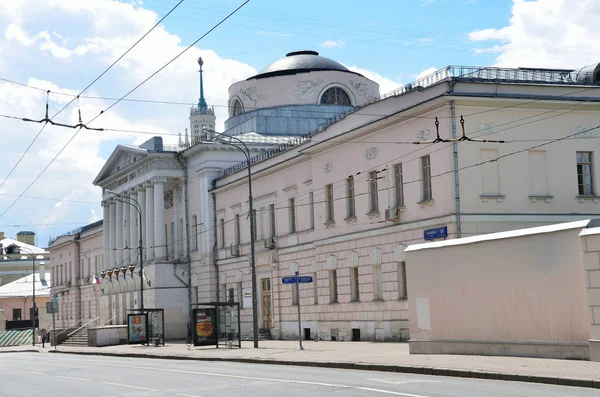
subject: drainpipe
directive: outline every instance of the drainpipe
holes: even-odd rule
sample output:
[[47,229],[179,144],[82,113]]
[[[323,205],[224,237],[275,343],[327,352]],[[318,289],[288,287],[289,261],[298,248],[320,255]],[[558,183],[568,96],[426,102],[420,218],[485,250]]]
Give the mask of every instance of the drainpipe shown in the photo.
[[213,190],[216,188],[216,179],[212,181],[212,188],[213,192],[211,192],[213,204],[213,225],[214,223],[213,231],[213,235],[214,241],[212,253],[213,266],[215,267],[216,279],[216,294],[217,302],[220,302],[220,298],[219,271],[217,261],[217,216],[216,212],[217,210],[216,199],[216,195]]
[[[458,142],[454,141],[453,144],[454,173],[455,185],[455,200],[456,222],[456,237],[461,238],[462,231],[461,228],[460,198],[459,174],[458,161]],[[456,124],[455,111],[455,103],[453,99],[450,103],[451,110],[452,132],[452,138],[457,138]]]
[[82,305],[81,282],[80,284],[81,276],[81,255],[80,248],[81,250],[79,239],[81,235],[77,234],[72,238],[77,247],[76,254],[76,266],[77,270],[76,275],[76,283],[78,298],[77,313],[76,315],[79,322],[82,318]]
[[[192,293],[191,260],[189,238],[189,231],[188,212],[189,208],[188,197],[188,182],[187,159],[178,151],[176,158],[183,168],[183,178],[182,195],[184,202],[184,212],[183,221],[184,219],[183,241],[185,245],[187,268],[187,285],[188,291],[189,329],[188,334],[193,336],[192,329],[193,325],[192,312]],[[178,222],[176,218],[174,222]]]

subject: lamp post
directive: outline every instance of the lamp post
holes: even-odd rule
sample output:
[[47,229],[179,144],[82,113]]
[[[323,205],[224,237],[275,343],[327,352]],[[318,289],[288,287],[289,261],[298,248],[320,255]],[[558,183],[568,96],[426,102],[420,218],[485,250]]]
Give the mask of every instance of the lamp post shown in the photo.
[[[203,127],[203,130],[208,131],[217,135],[229,138],[229,142],[222,140],[223,143],[234,147],[243,152],[247,160],[249,205],[250,227],[250,248],[251,262],[252,284],[252,303],[253,331],[253,336],[254,348],[258,348],[258,327],[257,304],[256,268],[255,263],[255,253],[254,218],[252,188],[252,178],[250,160],[250,152],[247,146],[243,141],[236,137],[220,133],[207,127]],[[231,140],[234,140],[243,146],[243,148],[231,142]]]
[[143,293],[144,289],[143,282],[143,245],[142,222],[142,214],[141,207],[138,201],[132,198],[110,190],[106,189],[105,191],[116,196],[115,199],[124,203],[132,206],[138,212],[139,218],[139,253],[140,269],[139,273],[140,281],[140,310],[143,314],[144,310],[144,297]]

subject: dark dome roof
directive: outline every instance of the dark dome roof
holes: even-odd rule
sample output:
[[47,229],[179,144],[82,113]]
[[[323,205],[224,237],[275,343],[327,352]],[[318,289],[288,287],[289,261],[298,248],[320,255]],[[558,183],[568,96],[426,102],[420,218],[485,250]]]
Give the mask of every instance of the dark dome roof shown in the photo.
[[288,53],[285,58],[279,59],[261,70],[258,74],[248,79],[256,79],[284,75],[289,75],[299,73],[314,71],[336,70],[361,75],[353,72],[341,64],[331,59],[320,56],[318,52],[309,50],[300,50]]

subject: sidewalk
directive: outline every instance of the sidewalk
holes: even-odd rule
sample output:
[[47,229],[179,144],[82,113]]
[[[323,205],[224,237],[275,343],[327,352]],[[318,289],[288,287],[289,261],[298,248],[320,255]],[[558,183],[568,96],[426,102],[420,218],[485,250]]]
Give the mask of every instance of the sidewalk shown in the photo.
[[[333,342],[302,342],[305,350],[297,351],[298,342],[290,341],[259,341],[259,349],[253,349],[252,342],[242,342],[242,349],[235,349],[204,347],[192,347],[189,351],[183,342],[168,343],[163,347],[157,347],[134,345],[123,345],[103,347],[84,347],[58,346],[57,353],[63,353],[175,359],[251,362],[255,363],[289,365],[318,366],[336,368],[369,370],[494,379],[568,385],[572,386],[600,388],[600,362],[512,357],[445,355],[409,355],[407,343]],[[42,347],[22,346],[9,348],[0,348],[0,352],[42,351]],[[54,353],[54,348],[46,347],[43,351]]]

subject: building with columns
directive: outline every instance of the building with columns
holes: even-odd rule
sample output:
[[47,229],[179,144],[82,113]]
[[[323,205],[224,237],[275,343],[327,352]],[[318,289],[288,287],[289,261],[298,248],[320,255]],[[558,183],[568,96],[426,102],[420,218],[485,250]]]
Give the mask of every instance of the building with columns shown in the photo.
[[[333,340],[406,340],[409,336],[409,306],[404,250],[411,244],[591,218],[598,212],[596,149],[600,149],[594,121],[600,99],[599,65],[572,70],[447,67],[382,96],[376,83],[313,51],[294,51],[249,78],[229,87],[229,115],[225,132],[248,145],[253,185],[254,213],[250,214],[248,199],[248,170],[243,153],[218,134],[201,134],[200,140],[183,140],[175,150],[166,150],[158,136],[138,147],[119,144],[93,183],[102,187],[105,222],[105,284],[114,284],[115,270],[140,265],[131,250],[137,240],[134,207],[115,200],[111,191],[137,200],[142,214],[142,243],[146,273],[144,306],[164,308],[168,337],[184,337],[191,303],[230,299],[242,303],[242,336],[252,337],[252,308],[246,297],[251,287],[249,236],[255,236],[259,328],[277,338],[297,338],[297,304],[301,303],[303,337]],[[100,301],[107,317],[116,313],[121,324],[123,307],[135,307],[136,297],[106,286]],[[281,278],[296,273],[313,276],[313,283],[301,285],[299,303],[293,286],[282,284]],[[257,222],[250,231],[250,216]]]

